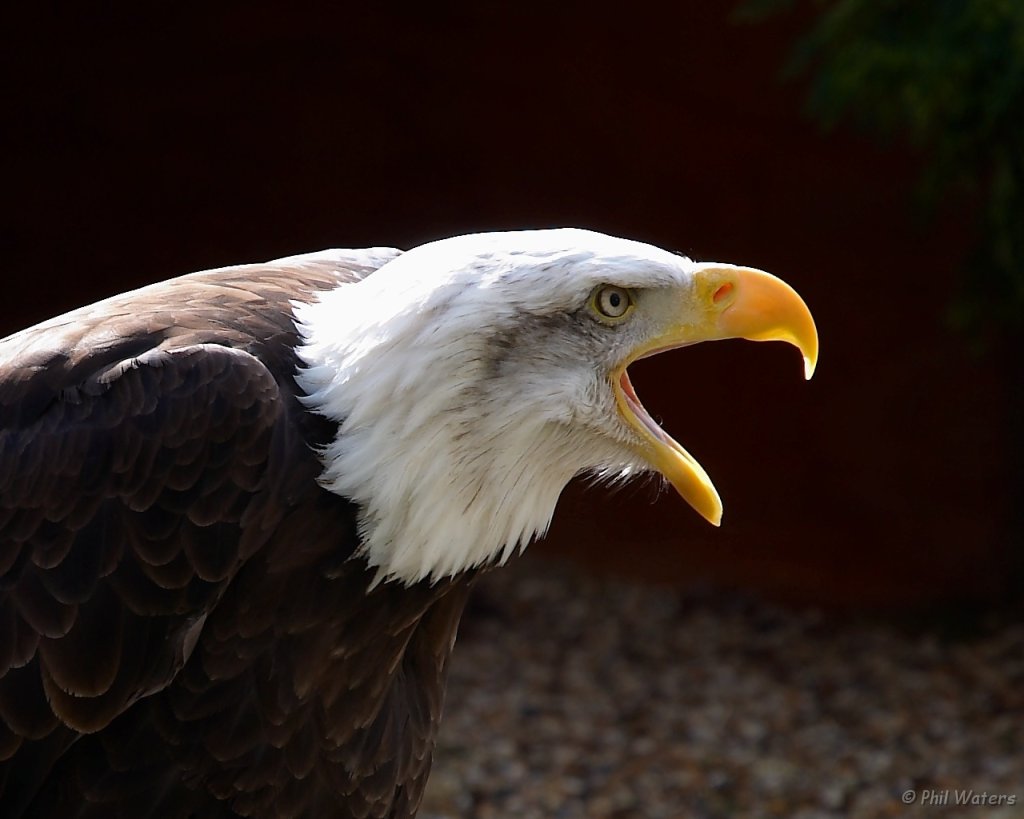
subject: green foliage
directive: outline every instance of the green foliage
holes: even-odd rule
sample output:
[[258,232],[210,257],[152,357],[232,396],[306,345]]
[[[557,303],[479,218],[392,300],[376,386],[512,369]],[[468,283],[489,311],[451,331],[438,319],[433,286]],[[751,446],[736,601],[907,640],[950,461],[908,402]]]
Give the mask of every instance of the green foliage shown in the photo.
[[[810,75],[809,105],[814,116],[829,127],[847,118],[866,130],[885,137],[907,140],[920,150],[926,162],[922,188],[924,200],[933,207],[957,194],[976,207],[977,245],[970,259],[955,318],[984,336],[988,330],[1019,332],[1024,326],[1024,3],[1019,0],[816,0],[817,14],[809,32],[796,45],[787,72]],[[740,19],[753,20],[795,7],[794,0],[747,0],[736,13]]]

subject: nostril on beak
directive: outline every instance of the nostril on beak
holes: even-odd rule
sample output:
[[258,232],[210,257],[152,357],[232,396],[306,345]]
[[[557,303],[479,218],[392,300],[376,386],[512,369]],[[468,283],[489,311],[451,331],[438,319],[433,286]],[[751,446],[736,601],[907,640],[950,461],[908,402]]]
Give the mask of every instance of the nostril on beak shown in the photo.
[[724,299],[733,291],[734,287],[733,283],[727,282],[718,287],[715,291],[712,297],[714,303],[719,304]]

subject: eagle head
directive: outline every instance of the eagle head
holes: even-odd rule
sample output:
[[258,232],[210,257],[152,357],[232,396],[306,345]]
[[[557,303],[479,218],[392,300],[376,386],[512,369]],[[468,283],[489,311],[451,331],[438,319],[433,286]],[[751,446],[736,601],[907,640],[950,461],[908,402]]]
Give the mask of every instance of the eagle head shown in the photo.
[[449,576],[476,566],[503,561],[547,530],[561,491],[574,475],[589,472],[602,479],[617,480],[659,471],[697,512],[718,526],[723,506],[711,481],[699,463],[649,416],[632,387],[626,367],[640,358],[710,339],[786,340],[801,350],[807,379],[813,372],[819,347],[814,322],[804,302],[790,286],[766,272],[727,264],[700,263],[650,245],[579,229],[554,229],[466,235],[429,243],[401,254],[361,281],[340,286],[311,303],[296,305],[303,367],[296,376],[307,406],[337,422],[337,436],[323,451],[322,486],[359,504],[362,553],[381,578],[410,583]]

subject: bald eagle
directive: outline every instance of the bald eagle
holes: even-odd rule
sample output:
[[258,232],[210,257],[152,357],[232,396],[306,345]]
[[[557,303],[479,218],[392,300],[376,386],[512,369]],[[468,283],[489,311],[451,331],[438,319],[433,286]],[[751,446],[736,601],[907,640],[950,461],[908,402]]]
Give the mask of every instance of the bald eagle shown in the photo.
[[787,284],[759,270],[693,261],[646,244],[575,228],[459,236],[401,252],[393,249],[336,250],[186,275],[86,306],[0,340],[0,814],[4,817],[410,817],[416,813],[428,774],[442,707],[446,667],[468,591],[481,571],[501,564],[546,531],[565,483],[583,471],[613,480],[656,470],[704,517],[717,525],[722,505],[705,471],[643,410],[626,370],[638,358],[709,339],[785,340],[800,348],[809,378],[817,357],[817,335],[807,306]]

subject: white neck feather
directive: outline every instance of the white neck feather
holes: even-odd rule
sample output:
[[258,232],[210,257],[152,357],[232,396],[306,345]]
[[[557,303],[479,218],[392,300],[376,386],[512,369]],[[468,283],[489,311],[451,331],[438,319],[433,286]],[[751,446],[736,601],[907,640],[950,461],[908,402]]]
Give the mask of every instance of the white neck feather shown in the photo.
[[297,352],[306,366],[296,376],[308,408],[338,422],[338,436],[323,452],[322,486],[359,504],[363,555],[383,578],[411,582],[445,577],[491,561],[502,562],[548,529],[560,492],[576,473],[587,470],[618,477],[649,469],[616,436],[614,399],[598,363],[603,344],[572,323],[571,314],[611,269],[632,270],[655,263],[671,280],[679,259],[657,249],[584,231],[566,230],[466,236],[425,245],[395,258],[366,279],[323,294],[318,302],[293,305],[304,343]]
[[[446,577],[493,560],[501,563],[548,529],[561,490],[582,467],[622,462],[622,453],[589,436],[566,401],[532,401],[539,384],[536,372],[487,373],[494,363],[493,335],[482,334],[479,304],[460,302],[466,289],[457,279],[427,288],[417,276],[386,275],[404,256],[364,280],[321,295],[319,302],[295,305],[297,324],[305,342],[298,352],[306,367],[296,376],[309,408],[340,423],[337,437],[323,452],[322,486],[359,504],[363,556],[379,570],[378,577],[409,582]],[[488,331],[494,331],[495,312],[487,312]],[[581,463],[582,451],[595,462]],[[576,377],[570,370],[561,381]]]

